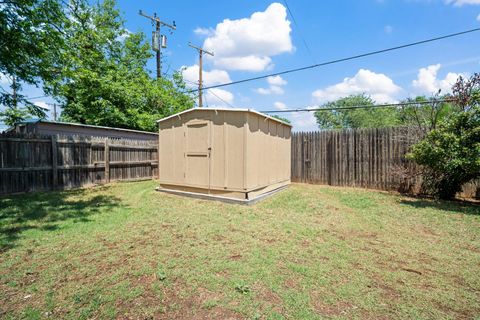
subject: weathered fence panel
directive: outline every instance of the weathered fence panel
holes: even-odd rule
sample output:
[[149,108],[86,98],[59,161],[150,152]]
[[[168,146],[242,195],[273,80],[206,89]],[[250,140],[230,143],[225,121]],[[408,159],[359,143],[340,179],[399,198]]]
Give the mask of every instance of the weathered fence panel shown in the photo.
[[154,141],[146,141],[90,137],[35,136],[29,135],[19,135],[15,136],[0,136],[0,195],[5,194],[62,189],[66,189],[104,183],[111,181],[151,179],[158,176],[158,143]]
[[[414,163],[404,158],[411,146],[420,140],[423,135],[421,131],[415,128],[407,127],[333,130],[313,132],[297,132],[292,135],[292,147],[291,160],[292,164],[291,177],[292,181],[316,184],[323,184],[335,186],[343,186],[358,187],[416,193],[420,192],[421,177],[402,173],[414,172],[416,167]],[[478,197],[480,193],[480,184],[476,182],[465,185],[461,196],[473,198]]]

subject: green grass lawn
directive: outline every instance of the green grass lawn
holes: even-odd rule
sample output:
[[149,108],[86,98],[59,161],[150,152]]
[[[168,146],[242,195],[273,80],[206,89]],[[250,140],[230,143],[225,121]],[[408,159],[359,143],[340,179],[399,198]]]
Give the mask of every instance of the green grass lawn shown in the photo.
[[250,207],[191,199],[155,192],[156,181],[134,183],[124,183],[75,191],[33,194],[0,199],[0,318],[105,319],[230,319],[415,318],[419,319],[460,318],[480,317],[480,206],[417,199],[366,190],[295,184],[275,196]]

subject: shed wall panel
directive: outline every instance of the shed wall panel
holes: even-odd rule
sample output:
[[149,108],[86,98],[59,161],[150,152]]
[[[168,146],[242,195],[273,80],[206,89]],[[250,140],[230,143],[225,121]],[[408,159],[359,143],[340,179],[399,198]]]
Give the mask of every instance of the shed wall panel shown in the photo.
[[161,173],[161,179],[164,181],[175,181],[174,168],[175,161],[169,159],[165,155],[175,156],[174,152],[175,142],[174,136],[175,132],[174,128],[172,125],[173,120],[170,120],[161,124],[161,130],[162,134],[159,137],[159,170]]
[[211,187],[215,189],[223,189],[229,186],[226,182],[227,175],[226,168],[226,159],[224,150],[227,148],[226,143],[226,138],[225,113],[218,113],[212,115],[212,136],[211,169]]
[[227,143],[227,147],[225,151],[225,161],[227,180],[227,184],[229,188],[240,189],[244,189],[244,159],[245,147],[244,130],[246,118],[245,113],[225,112],[225,126]]
[[284,181],[289,181],[290,177],[290,160],[286,161],[286,157],[290,157],[290,127],[256,114],[248,114],[248,120],[247,153],[247,181],[248,189],[253,189]]
[[183,183],[185,182],[185,170],[186,166],[185,161],[185,157],[184,155],[186,142],[184,133],[182,120],[178,118],[174,118],[172,128],[173,132],[172,136],[174,145],[171,146],[170,153],[167,153],[166,156],[170,156],[173,161],[173,180]]

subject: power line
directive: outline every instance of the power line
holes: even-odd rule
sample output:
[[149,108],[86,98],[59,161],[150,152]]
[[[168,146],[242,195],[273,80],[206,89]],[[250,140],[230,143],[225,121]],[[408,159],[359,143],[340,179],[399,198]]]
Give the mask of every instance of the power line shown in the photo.
[[24,99],[31,100],[38,99],[40,98],[49,97],[48,95],[44,95],[42,96],[31,97],[27,97]]
[[[264,75],[230,82],[228,83],[221,84],[204,87],[203,90],[205,90],[227,86],[257,80],[264,79],[272,76],[276,76],[301,71],[348,61],[366,57],[388,52],[415,46],[423,44],[437,41],[458,36],[480,31],[480,28],[476,28],[468,30],[428,39],[410,43],[394,47],[369,52],[348,57],[342,58],[320,63],[298,68],[291,69],[279,72]],[[198,89],[195,89],[188,91],[189,93],[198,91]]]
[[298,33],[310,57],[315,64],[316,62],[312,54],[309,46],[306,41],[296,20],[294,16],[292,11],[289,6],[287,0],[285,0],[283,1],[294,23],[297,28]]
[[343,107],[324,108],[320,107],[312,108],[303,108],[280,110],[275,110],[261,111],[264,113],[278,113],[301,112],[326,111],[347,110],[375,108],[383,108],[403,106],[414,105],[421,105],[437,103],[453,102],[458,100],[450,97],[445,99],[437,99],[425,101],[412,101],[400,103],[381,104],[373,105],[363,105]]
[[198,85],[198,83],[187,79],[183,79],[183,81],[193,84]]
[[[213,90],[209,90],[209,92],[217,98],[222,101],[226,104],[232,108],[236,108],[234,106],[216,94],[215,94]],[[184,81],[192,84],[198,84],[194,82],[186,79],[184,79]],[[205,101],[206,99],[205,95],[204,97],[203,95],[204,99]]]
[[[51,97],[48,95],[44,95],[40,96],[30,97],[21,96],[23,100],[33,100],[47,97]],[[19,96],[17,92],[17,94],[20,98],[20,94]]]

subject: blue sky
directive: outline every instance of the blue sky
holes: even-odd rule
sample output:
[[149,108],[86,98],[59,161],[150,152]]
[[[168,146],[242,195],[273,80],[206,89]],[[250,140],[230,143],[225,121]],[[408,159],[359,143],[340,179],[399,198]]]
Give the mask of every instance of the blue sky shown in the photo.
[[[185,67],[184,76],[188,81],[197,82],[198,54],[186,44],[190,41],[215,52],[215,57],[205,59],[204,74],[206,85],[216,84],[307,65],[465,30],[480,27],[480,0],[401,0],[323,1],[291,0],[287,1],[296,23],[294,23],[284,1],[167,1],[120,0],[118,5],[126,20],[126,28],[133,32],[143,31],[148,37],[152,30],[151,23],[137,14],[140,9],[148,13],[157,12],[166,23],[175,20],[178,29],[171,34],[164,30],[168,37],[168,48],[164,50],[164,73]],[[230,106],[265,110],[313,106],[351,94],[365,92],[380,102],[391,102],[420,94],[430,95],[439,89],[446,91],[459,74],[469,75],[480,70],[480,32],[371,57],[287,75],[206,91],[204,103],[209,106]],[[314,130],[316,126],[312,114],[288,114],[296,130]],[[25,88],[27,96],[42,96],[41,89]],[[155,66],[153,58],[148,67],[154,75]],[[43,104],[53,100],[44,98],[35,100]]]

